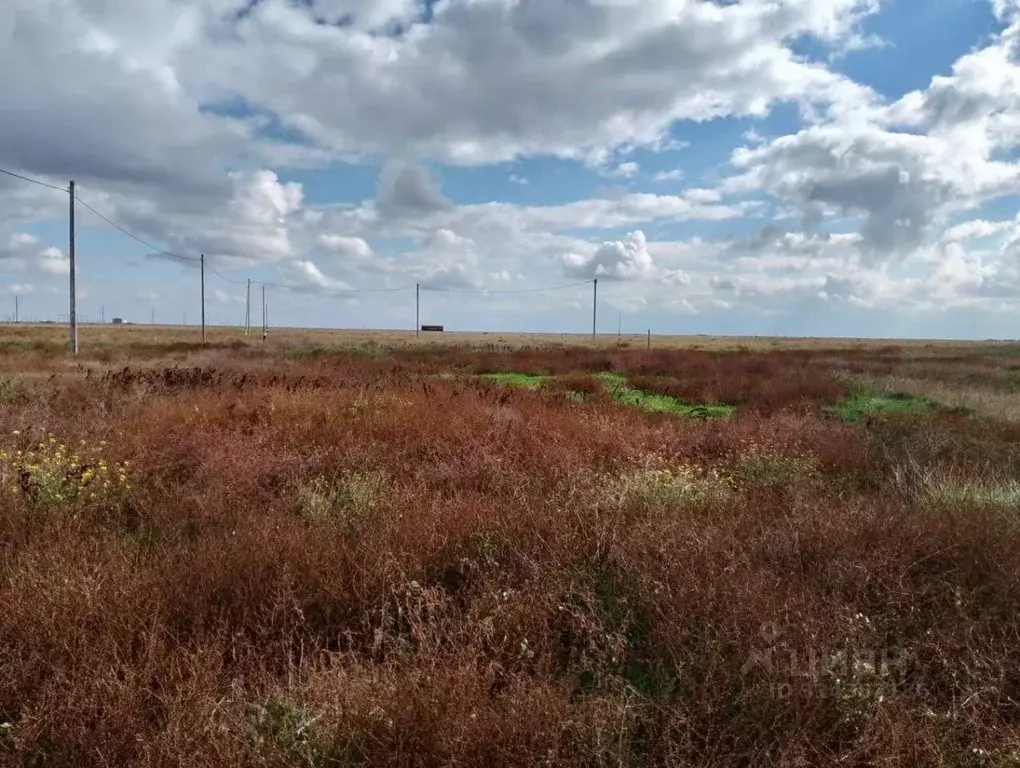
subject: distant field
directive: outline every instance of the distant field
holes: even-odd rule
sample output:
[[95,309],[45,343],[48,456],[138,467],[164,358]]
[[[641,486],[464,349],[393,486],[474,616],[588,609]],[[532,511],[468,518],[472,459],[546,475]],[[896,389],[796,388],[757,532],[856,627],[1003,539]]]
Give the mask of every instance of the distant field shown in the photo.
[[194,327],[82,326],[78,358],[67,356],[64,326],[4,325],[0,327],[0,766],[338,766],[361,765],[741,766],[908,765],[1005,766],[1020,765],[1020,344],[679,337],[605,337],[302,330],[273,330],[266,345],[236,328],[210,328],[206,347]]
[[[574,346],[604,348],[622,346],[633,349],[646,348],[649,340],[644,334],[602,334],[593,339],[590,334],[525,334],[486,332],[423,332],[416,336],[413,330],[347,330],[275,328],[268,333],[267,346],[320,346],[337,348],[368,344],[392,346],[471,346],[504,345],[512,347],[535,346]],[[972,348],[976,345],[1007,344],[1003,342],[772,337],[745,337],[657,335],[651,335],[651,346],[658,349],[685,348],[712,350],[736,349],[742,347],[759,350],[778,349],[842,349],[863,346],[871,347],[938,348],[953,347]],[[195,326],[121,325],[79,325],[79,344],[82,349],[137,344],[197,343],[201,341],[201,329]],[[55,346],[67,344],[68,326],[52,324],[0,324],[0,343],[33,343]],[[207,341],[214,344],[240,342],[262,347],[261,330],[255,327],[246,338],[242,327],[208,326]]]

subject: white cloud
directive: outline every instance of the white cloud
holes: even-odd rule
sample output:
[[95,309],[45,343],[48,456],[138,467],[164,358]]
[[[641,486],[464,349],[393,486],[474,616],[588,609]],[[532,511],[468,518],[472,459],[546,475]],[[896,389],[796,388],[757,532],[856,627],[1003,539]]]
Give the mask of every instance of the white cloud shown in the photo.
[[55,247],[50,246],[39,252],[36,264],[40,271],[52,275],[70,275],[70,261],[60,249]]
[[956,62],[951,76],[935,76],[926,90],[912,92],[884,108],[875,105],[764,143],[736,150],[731,160],[744,173],[725,182],[723,190],[733,192],[765,189],[794,204],[814,227],[831,211],[859,218],[863,245],[874,261],[907,254],[933,240],[949,213],[965,211],[990,198],[1020,192],[1020,164],[1001,159],[1001,152],[1020,146],[1020,69],[1016,62],[1016,42],[1020,28],[1013,26],[984,48],[969,53]]
[[288,272],[293,277],[295,286],[300,287],[322,289],[328,291],[352,291],[354,287],[343,281],[326,276],[313,262],[306,260],[293,261],[288,266]]
[[636,176],[640,173],[640,166],[637,162],[630,161],[619,164],[613,169],[605,174],[611,177],[628,178],[632,178]]
[[619,241],[604,242],[587,255],[572,252],[563,255],[562,262],[565,272],[572,277],[589,279],[598,278],[612,281],[657,279],[665,283],[679,285],[689,283],[689,278],[682,270],[664,270],[656,265],[650,253],[644,231],[635,230]]
[[974,219],[948,228],[942,235],[942,242],[962,241],[972,239],[989,237],[997,235],[1007,231],[1015,225],[1015,221],[988,221],[980,219]]
[[653,178],[657,181],[679,181],[683,179],[684,175],[682,169],[675,169],[668,171],[662,171],[655,174]]
[[0,272],[22,272],[31,271],[45,275],[57,276],[69,274],[69,259],[62,250],[54,246],[46,246],[34,235],[22,232],[14,232],[9,235],[6,245],[0,247]]
[[251,102],[288,117],[319,143],[339,148],[416,152],[466,162],[505,160],[520,154],[548,153],[576,157],[621,144],[658,142],[675,119],[702,119],[732,114],[762,114],[775,99],[854,102],[867,97],[864,89],[791,53],[792,41],[807,34],[834,45],[853,36],[857,20],[877,7],[872,0],[834,0],[823,5],[809,0],[745,0],[727,5],[691,3],[678,6],[671,0],[622,0],[612,3],[550,3],[531,0],[452,0],[436,5],[433,23],[415,26],[400,38],[364,35],[356,26],[326,27],[314,23],[315,11],[278,0],[264,0],[215,48],[180,60],[180,78],[211,94],[242,94]]
[[20,296],[34,292],[35,286],[25,283],[14,283],[7,285],[0,285],[0,293],[11,296]]
[[359,237],[350,237],[333,234],[321,234],[318,239],[318,245],[331,254],[356,263],[367,263],[373,258],[374,254],[370,245],[363,239]]

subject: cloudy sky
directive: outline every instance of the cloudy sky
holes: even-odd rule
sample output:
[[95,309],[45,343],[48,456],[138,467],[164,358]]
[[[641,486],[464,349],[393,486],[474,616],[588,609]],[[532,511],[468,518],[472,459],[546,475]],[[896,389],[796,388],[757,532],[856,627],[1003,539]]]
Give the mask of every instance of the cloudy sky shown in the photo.
[[[311,326],[413,328],[415,283],[422,284],[421,320],[457,329],[585,332],[591,324],[591,279],[599,278],[599,330],[630,332],[1004,338],[1020,336],[1020,0],[5,0],[0,20],[0,167],[62,188],[74,178],[82,201],[148,243],[188,259],[207,254],[209,319],[220,324],[243,320],[245,279],[267,282],[271,324]],[[79,204],[77,250],[80,312],[86,320],[117,316],[140,322],[195,322],[199,316],[198,269],[130,239]],[[17,294],[23,318],[56,319],[67,313],[67,194],[0,175],[0,317],[9,317]]]

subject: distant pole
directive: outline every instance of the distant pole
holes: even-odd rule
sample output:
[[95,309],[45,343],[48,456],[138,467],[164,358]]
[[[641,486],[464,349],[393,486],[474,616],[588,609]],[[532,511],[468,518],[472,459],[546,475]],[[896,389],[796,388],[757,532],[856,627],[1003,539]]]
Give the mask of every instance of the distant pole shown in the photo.
[[418,338],[420,333],[420,284],[416,282],[416,313],[415,328],[416,338]]
[[647,333],[647,347],[649,351],[651,347],[651,337],[650,328]]
[[622,339],[622,310],[618,314],[618,340]]
[[265,345],[267,334],[267,324],[266,301],[266,289],[264,284],[262,287],[262,339],[263,345]]
[[154,309],[153,307],[150,311],[150,324],[154,326],[155,324]]
[[201,254],[200,259],[200,271],[201,275],[200,279],[201,293],[201,325],[202,343],[205,344],[206,340],[206,323],[205,312],[206,308],[205,303],[205,279],[204,254]]
[[245,321],[245,336],[249,336],[250,326],[250,295],[251,281],[249,277],[247,281],[246,306]]
[[75,183],[72,179],[69,184],[69,267],[70,271],[69,286],[70,295],[69,302],[70,347],[72,355],[78,355],[78,340],[76,306],[76,265],[75,242]]
[[596,337],[597,305],[597,291],[598,281],[596,277],[593,281],[593,301],[592,338],[595,339]]
[[19,307],[18,305],[19,299],[17,295],[14,297],[15,301],[15,305],[14,322],[17,323],[19,322]]

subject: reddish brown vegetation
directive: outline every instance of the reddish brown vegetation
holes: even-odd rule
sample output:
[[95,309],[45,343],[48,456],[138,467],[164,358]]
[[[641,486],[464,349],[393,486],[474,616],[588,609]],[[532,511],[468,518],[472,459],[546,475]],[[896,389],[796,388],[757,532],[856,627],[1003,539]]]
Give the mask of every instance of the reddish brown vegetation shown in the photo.
[[[38,381],[26,401],[0,411],[0,448],[24,447],[49,432],[69,440],[107,441],[111,460],[130,460],[134,489],[121,502],[41,507],[6,487],[0,499],[0,724],[0,764],[15,765],[664,765],[982,764],[1016,755],[1020,696],[1015,618],[1020,612],[1020,524],[1012,508],[960,509],[927,500],[893,477],[909,461],[931,470],[1010,473],[1020,468],[1017,428],[960,415],[886,419],[855,428],[825,419],[816,406],[843,391],[811,356],[564,350],[398,352],[375,359],[330,355],[285,360],[222,349],[199,364]],[[556,394],[420,376],[449,370],[566,373],[557,388],[598,393],[591,371],[630,371],[635,386],[701,402],[729,402],[744,406],[733,419],[704,422],[643,414],[597,397],[579,406]],[[614,479],[654,467],[732,468],[764,455],[753,476],[734,475],[719,494],[610,501]],[[344,490],[320,512],[313,506],[316,479]],[[783,475],[783,461],[805,457],[816,471]]]

